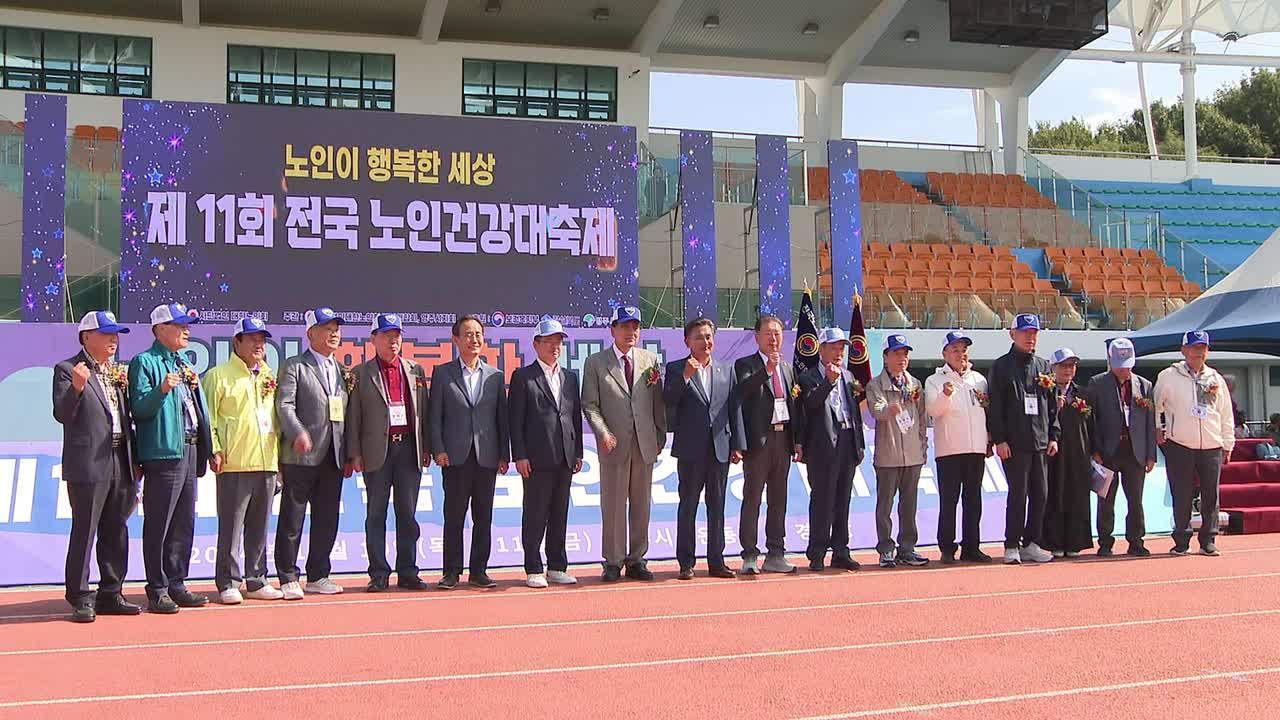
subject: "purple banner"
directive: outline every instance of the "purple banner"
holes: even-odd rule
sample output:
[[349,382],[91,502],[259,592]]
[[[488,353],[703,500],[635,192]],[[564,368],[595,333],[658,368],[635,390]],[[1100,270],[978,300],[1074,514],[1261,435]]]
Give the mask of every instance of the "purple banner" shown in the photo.
[[680,135],[680,218],[682,230],[683,300],[685,320],[702,316],[717,320],[717,287],[714,209],[714,165],[711,133],[700,131],[682,131]]
[[64,221],[66,170],[67,97],[60,95],[26,94],[25,101],[24,161],[21,267],[22,288],[21,293],[22,310],[21,317],[24,322],[62,322],[65,318],[65,230]]
[[760,314],[772,314],[782,319],[786,328],[792,326],[791,253],[788,151],[786,138],[779,136],[756,135],[756,195],[758,239]]
[[830,194],[831,251],[833,283],[832,298],[833,323],[837,326],[847,326],[852,316],[854,291],[862,292],[862,239],[858,147],[856,141],[842,140],[828,141],[828,155]]
[[125,100],[122,205],[121,314],[125,320],[144,320],[152,307],[179,295],[201,309],[256,315],[272,322],[297,322],[305,309],[326,302],[342,313],[398,312],[409,322],[444,326],[463,313],[480,314],[494,325],[533,326],[546,313],[570,327],[591,326],[617,305],[638,300],[637,150],[634,129],[626,126],[325,110]]

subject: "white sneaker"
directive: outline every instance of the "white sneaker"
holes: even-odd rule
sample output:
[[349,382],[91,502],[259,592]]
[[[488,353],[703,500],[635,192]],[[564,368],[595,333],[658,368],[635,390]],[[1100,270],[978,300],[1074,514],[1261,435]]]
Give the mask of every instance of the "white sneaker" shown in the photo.
[[1004,552],[1003,561],[1005,564],[1016,565],[1021,564],[1022,558],[1019,549],[1015,548],[1006,548]]
[[344,589],[343,587],[335,583],[329,577],[325,577],[312,581],[308,581],[305,592],[324,595],[334,595],[343,593]]
[[1062,558],[1066,556],[1065,552],[1060,550],[1056,550],[1052,552],[1053,558]]
[[576,585],[578,582],[577,578],[564,571],[553,571],[548,572],[548,578],[551,583],[558,585]]
[[1081,553],[1074,551],[1069,551],[1065,553],[1065,558],[1076,558],[1080,557]]
[[245,593],[246,598],[258,600],[277,600],[284,597],[283,593],[278,589],[269,584],[265,584],[256,590],[250,590]]
[[1041,548],[1036,543],[1032,543],[1021,549],[1021,559],[1024,561],[1029,561],[1037,563],[1045,563],[1049,562],[1054,558],[1053,554]]
[[283,599],[287,601],[302,600],[304,596],[303,590],[301,584],[296,581],[281,584],[281,590]]
[[535,588],[539,589],[548,587],[548,583],[546,575],[539,573],[529,575],[526,581],[526,585],[531,588]]
[[228,588],[228,589],[221,591],[219,597],[221,604],[228,605],[235,605],[240,604],[244,601],[241,594],[236,588]]

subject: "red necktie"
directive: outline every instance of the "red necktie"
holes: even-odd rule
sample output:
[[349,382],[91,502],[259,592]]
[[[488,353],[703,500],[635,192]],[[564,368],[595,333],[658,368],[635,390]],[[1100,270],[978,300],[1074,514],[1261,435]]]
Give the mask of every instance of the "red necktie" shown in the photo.
[[624,368],[624,374],[627,382],[628,388],[634,387],[634,379],[633,366],[631,360],[628,355],[623,355],[622,357]]
[[784,398],[785,396],[780,376],[780,365],[772,376],[772,390],[775,398]]

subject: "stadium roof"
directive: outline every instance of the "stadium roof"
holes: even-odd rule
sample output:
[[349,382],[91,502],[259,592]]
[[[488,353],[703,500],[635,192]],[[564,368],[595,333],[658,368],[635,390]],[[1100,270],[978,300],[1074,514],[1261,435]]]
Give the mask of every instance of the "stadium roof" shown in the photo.
[[[1221,37],[1233,37],[1237,39],[1256,34],[1270,32],[1280,32],[1280,3],[1276,0],[1191,0],[1189,17],[1195,30],[1213,33]],[[1110,13],[1110,19],[1113,24],[1144,32],[1149,36],[1158,32],[1178,32],[1182,30],[1188,17],[1184,14],[1181,0],[1119,0]]]
[[0,0],[0,5],[51,11],[181,22],[189,26],[210,25],[421,38],[425,42],[449,41],[561,46],[630,51],[649,57],[652,69],[723,74],[825,79],[831,83],[858,82],[946,87],[1034,89],[1066,55],[1056,51],[950,42],[946,0],[374,0],[352,0]]

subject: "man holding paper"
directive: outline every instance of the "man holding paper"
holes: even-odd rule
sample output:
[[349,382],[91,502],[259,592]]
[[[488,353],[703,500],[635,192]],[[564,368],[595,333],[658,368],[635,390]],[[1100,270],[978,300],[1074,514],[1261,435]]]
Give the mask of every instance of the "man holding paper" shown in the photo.
[[1156,460],[1155,414],[1152,405],[1152,383],[1132,372],[1137,359],[1132,342],[1126,338],[1116,338],[1109,344],[1107,355],[1110,371],[1092,377],[1087,389],[1087,398],[1094,411],[1093,460],[1119,475],[1099,497],[1097,510],[1098,556],[1110,556],[1113,551],[1117,486],[1122,487],[1127,501],[1126,533],[1129,555],[1143,557],[1151,555],[1144,545],[1145,525],[1142,501],[1145,476],[1154,468]]

